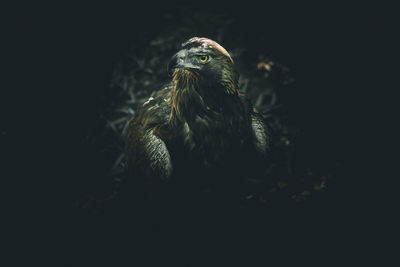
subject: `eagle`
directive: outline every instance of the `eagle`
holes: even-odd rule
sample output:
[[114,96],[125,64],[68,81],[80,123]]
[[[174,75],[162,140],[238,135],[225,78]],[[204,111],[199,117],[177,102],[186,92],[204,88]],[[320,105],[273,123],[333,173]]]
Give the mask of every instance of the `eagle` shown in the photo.
[[194,37],[182,43],[181,48],[171,59],[167,67],[170,80],[161,90],[155,91],[145,103],[139,107],[127,127],[125,143],[125,156],[128,180],[133,186],[132,194],[146,201],[162,201],[172,200],[187,202],[198,200],[216,200],[237,198],[240,187],[247,178],[261,175],[270,152],[271,136],[269,128],[263,117],[253,106],[251,102],[238,88],[239,75],[231,55],[218,43],[208,38]]

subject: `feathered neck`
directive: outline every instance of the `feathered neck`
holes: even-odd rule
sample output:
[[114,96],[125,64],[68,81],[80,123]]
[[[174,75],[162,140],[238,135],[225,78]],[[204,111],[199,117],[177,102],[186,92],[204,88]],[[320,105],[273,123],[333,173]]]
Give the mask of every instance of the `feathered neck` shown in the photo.
[[183,69],[176,69],[173,74],[172,79],[172,87],[170,92],[169,101],[170,109],[171,109],[169,118],[170,122],[175,122],[181,120],[185,120],[189,119],[193,116],[195,112],[201,112],[205,106],[202,96],[198,93],[199,81],[200,78],[198,73],[194,71]]
[[222,102],[231,101],[231,98],[237,98],[239,92],[237,89],[237,84],[234,79],[230,77],[227,73],[223,73],[219,83],[211,85],[201,79],[200,75],[196,70],[176,69],[172,76],[172,86],[169,97],[170,113],[169,121],[172,123],[179,121],[185,121],[189,122],[195,119],[196,116],[200,116],[212,113],[216,114],[222,112],[223,107],[229,107]]

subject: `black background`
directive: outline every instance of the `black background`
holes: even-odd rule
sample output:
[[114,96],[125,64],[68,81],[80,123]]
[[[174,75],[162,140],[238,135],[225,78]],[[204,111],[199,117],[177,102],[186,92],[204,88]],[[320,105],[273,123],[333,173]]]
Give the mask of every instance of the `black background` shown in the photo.
[[[65,199],[78,190],[74,186],[82,165],[77,163],[80,151],[79,143],[85,133],[86,125],[95,118],[101,95],[107,90],[113,68],[132,43],[138,44],[155,35],[162,27],[162,15],[185,16],[179,12],[192,12],[208,10],[228,14],[236,19],[238,35],[249,50],[262,51],[266,46],[272,54],[291,67],[302,89],[293,101],[298,105],[304,127],[322,138],[325,147],[333,156],[346,163],[346,171],[340,184],[318,203],[287,214],[283,211],[274,211],[264,214],[248,214],[243,224],[234,224],[241,238],[236,252],[222,244],[210,261],[213,265],[218,255],[228,255],[225,262],[247,267],[256,262],[267,262],[273,258],[279,262],[310,263],[317,262],[322,265],[366,262],[373,259],[379,262],[392,260],[393,247],[389,244],[395,233],[390,226],[394,225],[396,210],[390,205],[396,202],[392,190],[395,186],[395,147],[398,130],[395,113],[397,84],[395,55],[393,51],[397,27],[390,7],[361,4],[313,4],[239,3],[219,4],[207,2],[197,2],[193,5],[167,1],[163,3],[132,4],[125,6],[31,6],[5,8],[3,38],[4,72],[6,80],[1,91],[1,140],[4,168],[2,172],[5,192],[5,204],[11,212],[10,223],[13,229],[9,245],[17,255],[28,251],[33,260],[50,260],[56,266],[73,262],[72,267],[82,263],[99,265],[104,257],[116,264],[128,261],[128,252],[115,261],[112,251],[113,245],[96,247],[94,243],[109,242],[106,223],[98,225],[93,218],[74,218],[63,205]],[[209,244],[199,243],[195,249],[200,251],[216,242],[211,239]],[[156,258],[161,250],[154,249],[149,255]],[[243,263],[236,262],[237,255],[243,255]],[[119,247],[129,248],[116,238]],[[215,230],[210,236],[218,236],[219,231]],[[271,230],[263,226],[270,222]],[[176,8],[185,4],[187,9]]]

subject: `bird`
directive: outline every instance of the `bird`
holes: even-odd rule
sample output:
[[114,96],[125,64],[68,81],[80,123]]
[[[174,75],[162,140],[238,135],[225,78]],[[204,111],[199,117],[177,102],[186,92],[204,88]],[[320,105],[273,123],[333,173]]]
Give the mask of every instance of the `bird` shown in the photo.
[[231,199],[230,195],[237,198],[238,190],[245,177],[261,174],[271,150],[271,136],[270,129],[262,116],[254,107],[249,99],[240,91],[238,83],[239,75],[231,55],[217,42],[205,37],[193,37],[183,42],[179,51],[173,55],[167,66],[169,81],[159,90],[154,92],[150,98],[140,106],[128,123],[125,141],[125,158],[128,181],[132,182],[133,194],[139,198],[149,202],[156,201],[162,202],[173,199],[175,201],[184,203],[199,200]]

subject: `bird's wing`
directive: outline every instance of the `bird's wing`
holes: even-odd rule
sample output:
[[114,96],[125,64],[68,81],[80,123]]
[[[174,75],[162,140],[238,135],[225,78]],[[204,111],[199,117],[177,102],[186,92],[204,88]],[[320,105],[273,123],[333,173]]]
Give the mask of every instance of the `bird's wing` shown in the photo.
[[266,155],[270,149],[270,136],[269,131],[261,115],[255,113],[251,115],[251,124],[253,136],[253,141],[256,151],[262,155]]
[[149,164],[151,174],[155,175],[165,181],[168,180],[172,173],[173,168],[170,154],[163,140],[162,140],[154,134],[152,128],[146,131],[143,137],[144,155],[150,162],[150,166]]
[[144,129],[140,127],[139,128],[133,119],[128,128],[126,143],[126,152],[125,154],[127,166],[128,183],[133,185],[133,189],[137,197],[141,198],[142,195],[147,200],[153,200],[156,198],[161,196],[160,192],[170,179],[172,174],[173,167],[170,154],[163,140],[161,139],[153,133],[153,129]]
[[133,119],[128,128],[126,142],[126,158],[128,169],[131,174],[135,174],[135,176],[144,176],[161,180],[162,181],[167,181],[171,176],[173,168],[170,154],[163,140],[161,139],[153,133],[153,129],[149,129],[143,130]]

